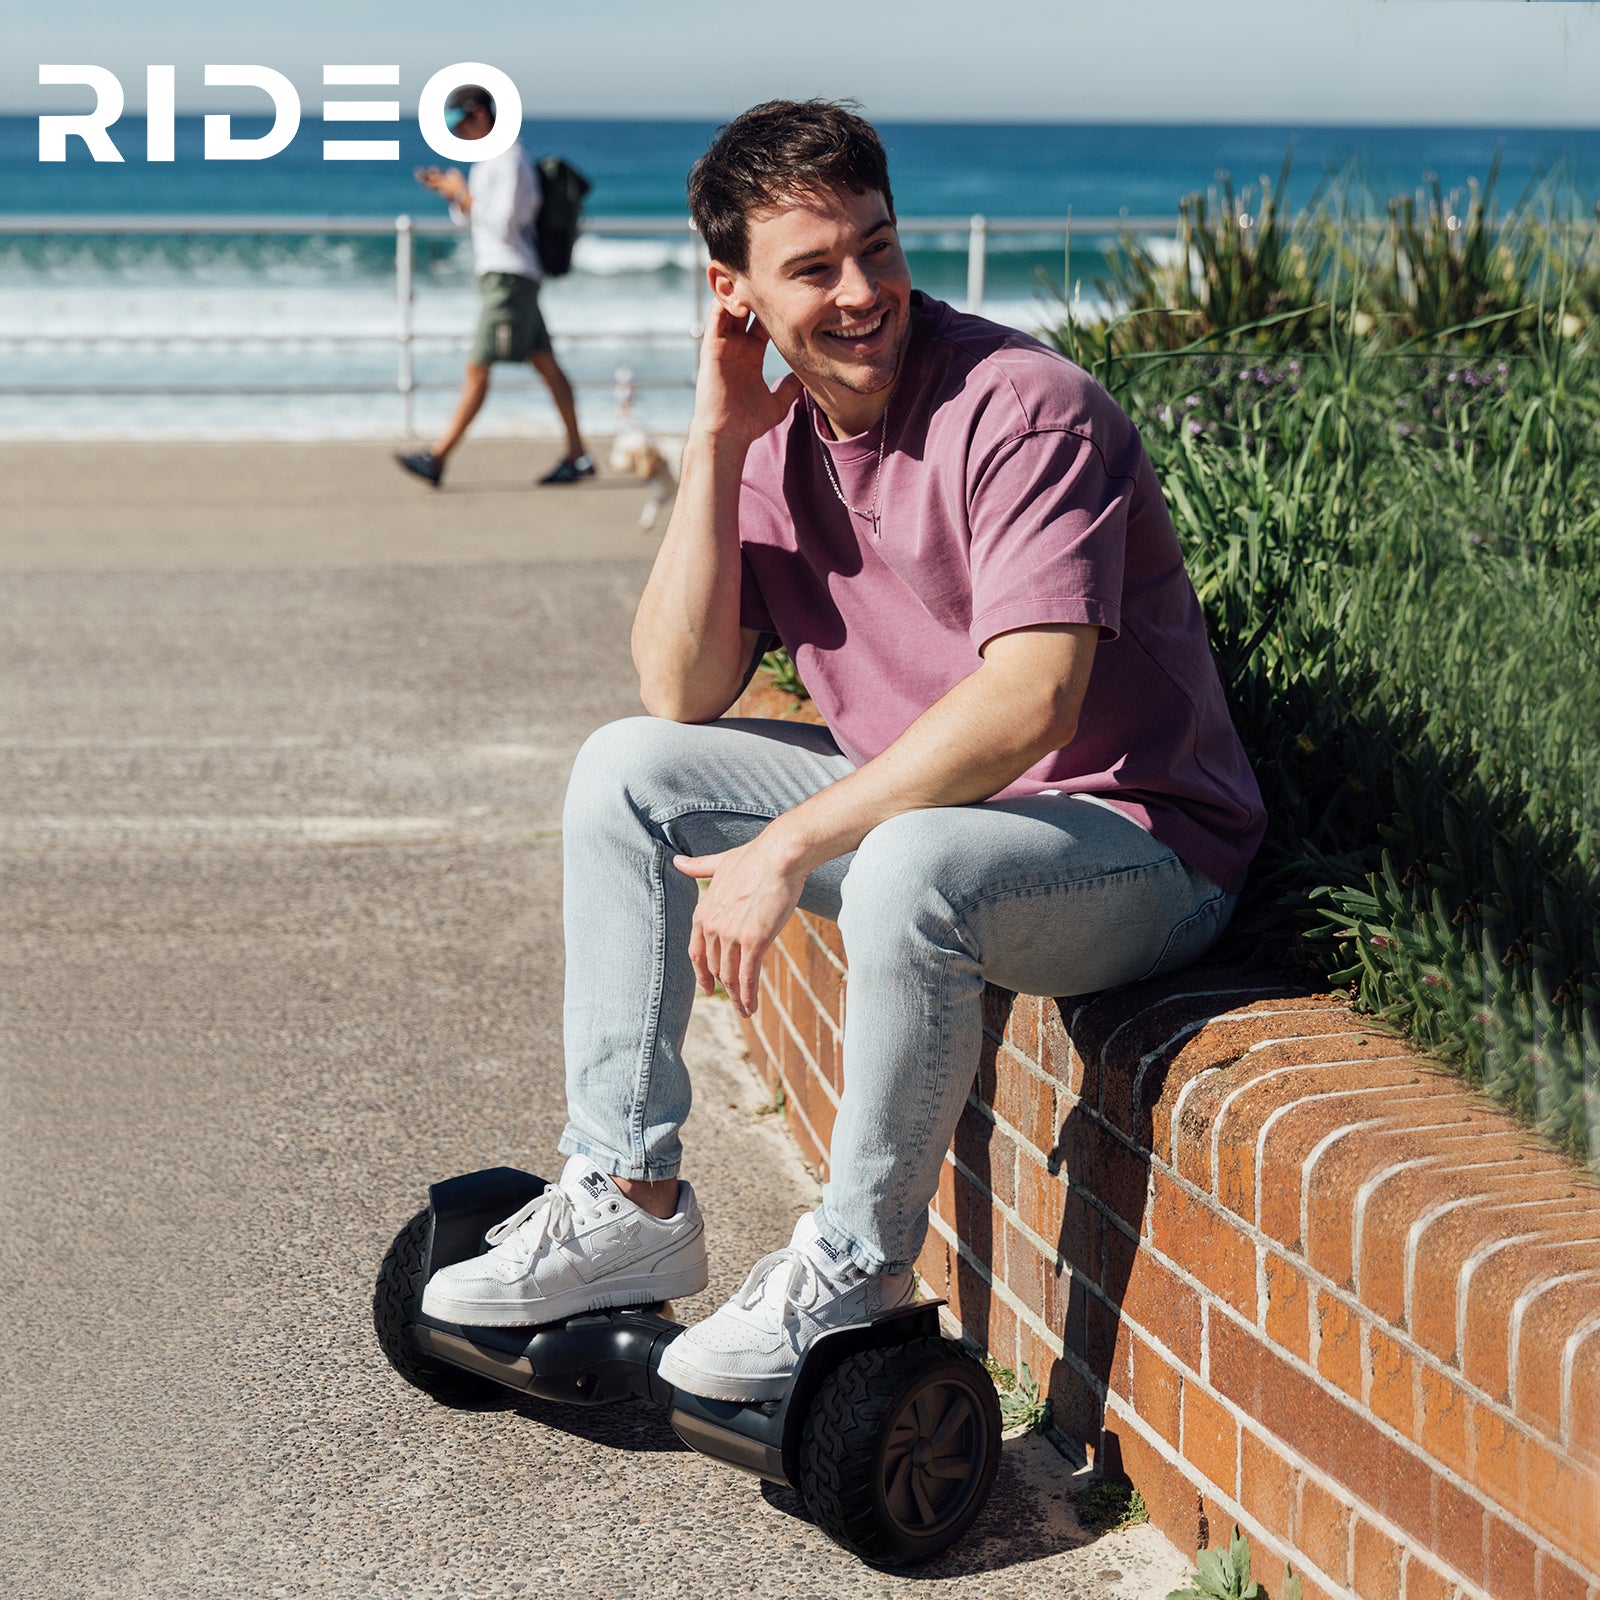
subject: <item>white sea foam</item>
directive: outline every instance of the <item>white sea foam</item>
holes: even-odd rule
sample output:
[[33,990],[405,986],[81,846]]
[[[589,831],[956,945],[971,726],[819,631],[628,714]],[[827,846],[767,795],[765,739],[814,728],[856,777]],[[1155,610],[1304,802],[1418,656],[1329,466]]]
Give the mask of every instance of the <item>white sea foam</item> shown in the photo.
[[[398,391],[400,314],[393,279],[361,272],[296,282],[241,275],[160,279],[142,270],[131,282],[111,272],[92,283],[0,270],[0,436],[15,438],[391,437],[401,431],[405,412]],[[572,276],[547,283],[541,302],[591,432],[604,436],[632,421],[656,432],[681,433],[689,420],[696,355],[696,275],[650,265],[663,257],[633,248],[651,241],[594,238],[583,241],[603,265],[593,272],[581,255]],[[414,426],[424,435],[441,427],[454,399],[479,300],[469,278],[438,276],[419,279],[413,304]],[[542,384],[526,369],[499,368],[478,432],[558,438],[559,422]],[[1031,330],[1048,319],[1042,299],[996,296],[985,305],[986,315]],[[623,363],[633,370],[636,390],[631,419],[618,409],[614,374]],[[671,250],[692,254],[691,240]],[[769,379],[783,370],[774,357]]]

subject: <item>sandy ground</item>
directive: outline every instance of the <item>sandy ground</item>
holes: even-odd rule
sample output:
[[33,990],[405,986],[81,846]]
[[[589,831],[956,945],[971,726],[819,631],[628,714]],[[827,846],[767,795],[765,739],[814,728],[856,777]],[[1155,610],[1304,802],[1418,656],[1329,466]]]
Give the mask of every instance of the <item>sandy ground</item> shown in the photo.
[[[818,1533],[798,1500],[683,1449],[653,1408],[444,1410],[400,1382],[379,1357],[368,1322],[372,1277],[388,1240],[436,1176],[502,1161],[548,1167],[560,1125],[559,800],[572,755],[589,729],[638,709],[625,628],[654,544],[635,530],[640,491],[622,481],[534,491],[542,447],[492,442],[469,448],[439,494],[404,479],[379,445],[0,447],[0,1190],[10,1222],[0,1248],[8,1329],[0,1359],[0,1588],[10,1600],[139,1597],[642,1595],[1162,1597],[1186,1567],[1149,1528],[1087,1544],[1070,1511],[1068,1467],[1041,1436],[1009,1442],[992,1504],[965,1543],[914,1578],[867,1571]],[[685,1140],[715,1246],[712,1290],[680,1313],[706,1312],[815,1199],[814,1185],[747,1074],[728,1013],[712,1003],[697,1018],[692,1047],[700,1095]]]

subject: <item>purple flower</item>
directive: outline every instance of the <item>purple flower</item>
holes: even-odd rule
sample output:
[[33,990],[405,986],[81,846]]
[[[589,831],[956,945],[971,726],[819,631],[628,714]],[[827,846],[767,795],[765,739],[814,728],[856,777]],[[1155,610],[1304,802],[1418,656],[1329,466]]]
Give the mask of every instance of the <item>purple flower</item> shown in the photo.
[[1187,423],[1187,430],[1190,435],[1198,436],[1204,433],[1204,426],[1200,421],[1191,418]]

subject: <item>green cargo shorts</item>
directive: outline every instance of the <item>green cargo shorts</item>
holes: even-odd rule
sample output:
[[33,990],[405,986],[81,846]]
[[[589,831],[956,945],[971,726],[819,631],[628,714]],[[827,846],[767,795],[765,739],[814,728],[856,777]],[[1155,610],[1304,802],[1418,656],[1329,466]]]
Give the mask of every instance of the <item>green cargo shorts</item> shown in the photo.
[[476,279],[482,299],[480,316],[468,356],[470,364],[488,366],[498,362],[523,361],[552,350],[552,344],[538,306],[539,282],[516,274],[489,271]]

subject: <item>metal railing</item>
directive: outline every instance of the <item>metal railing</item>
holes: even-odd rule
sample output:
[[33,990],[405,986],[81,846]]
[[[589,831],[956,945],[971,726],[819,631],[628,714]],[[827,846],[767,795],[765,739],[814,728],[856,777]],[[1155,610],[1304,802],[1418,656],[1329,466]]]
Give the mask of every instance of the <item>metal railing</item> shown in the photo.
[[[0,215],[0,237],[265,235],[315,237],[393,237],[397,320],[393,334],[138,333],[133,335],[32,333],[0,334],[0,351],[8,347],[223,346],[306,343],[363,346],[392,344],[397,348],[394,389],[362,385],[228,387],[228,394],[396,393],[403,402],[407,432],[412,428],[415,393],[428,386],[417,382],[414,357],[419,346],[460,342],[460,335],[422,334],[415,329],[415,242],[420,238],[456,236],[462,231],[447,219],[324,215]],[[910,217],[897,219],[900,234],[907,239],[966,234],[966,309],[980,311],[985,301],[990,241],[997,234],[1053,236],[1063,239],[1063,284],[1070,283],[1072,242],[1131,233],[1147,236],[1176,233],[1175,217],[1126,216],[994,218],[978,214],[962,217]],[[586,219],[582,231],[600,237],[699,239],[686,218],[600,216]],[[706,308],[705,251],[697,250],[697,270],[690,272],[693,299],[681,331],[622,333],[633,343],[674,343],[699,340]],[[97,385],[0,385],[0,395],[83,396],[109,392]],[[158,384],[115,387],[118,394],[190,395],[219,392],[193,385]],[[556,338],[557,347],[619,338],[619,329],[600,333],[569,332]],[[652,380],[675,387],[692,386],[687,380]]]

